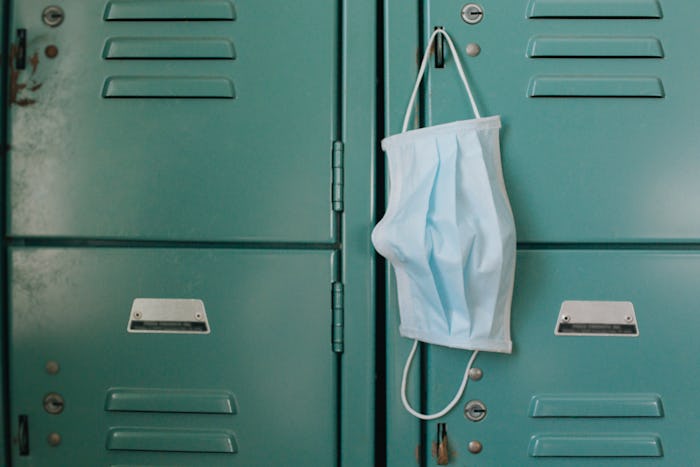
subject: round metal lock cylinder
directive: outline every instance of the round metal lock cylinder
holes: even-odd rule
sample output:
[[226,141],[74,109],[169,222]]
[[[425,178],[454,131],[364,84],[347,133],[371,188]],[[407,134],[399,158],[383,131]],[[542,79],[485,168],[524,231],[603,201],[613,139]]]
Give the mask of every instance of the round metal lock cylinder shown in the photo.
[[65,406],[65,402],[63,398],[60,394],[54,393],[49,393],[44,397],[43,404],[45,411],[50,414],[55,415],[59,414],[63,412]]
[[479,5],[474,3],[471,3],[464,5],[461,11],[461,16],[464,22],[468,24],[477,24],[483,20],[484,12],[483,8]]
[[50,27],[56,27],[63,23],[65,16],[64,11],[61,7],[57,6],[49,6],[44,9],[42,13],[42,17],[44,24]]
[[464,410],[464,414],[467,419],[474,422],[478,422],[482,420],[486,417],[487,411],[486,407],[484,403],[478,400],[473,400],[466,403]]

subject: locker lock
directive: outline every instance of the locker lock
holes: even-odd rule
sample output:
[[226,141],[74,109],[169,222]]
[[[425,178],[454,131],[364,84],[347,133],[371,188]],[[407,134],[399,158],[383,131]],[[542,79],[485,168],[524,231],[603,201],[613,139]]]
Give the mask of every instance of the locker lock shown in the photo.
[[63,398],[60,394],[54,393],[49,393],[44,397],[43,404],[45,411],[50,414],[55,415],[62,413],[64,409],[65,403]]
[[56,27],[63,23],[65,16],[64,11],[61,7],[53,5],[55,6],[49,6],[44,9],[42,13],[42,17],[44,24],[50,27]]
[[487,411],[486,407],[484,403],[478,400],[473,400],[466,403],[464,410],[464,414],[467,419],[474,422],[478,422],[482,420],[486,417]]
[[483,8],[479,4],[470,3],[465,5],[464,5],[461,11],[461,16],[464,22],[468,24],[477,24],[483,20],[484,12]]

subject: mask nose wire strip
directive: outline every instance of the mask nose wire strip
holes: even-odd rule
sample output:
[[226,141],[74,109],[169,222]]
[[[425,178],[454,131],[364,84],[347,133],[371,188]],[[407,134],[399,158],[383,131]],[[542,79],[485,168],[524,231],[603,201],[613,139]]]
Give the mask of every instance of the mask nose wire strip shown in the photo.
[[454,398],[445,408],[438,412],[430,415],[422,414],[416,411],[411,407],[406,395],[407,379],[408,373],[417,349],[418,344],[418,340],[415,340],[411,351],[404,367],[401,386],[401,397],[403,405],[408,412],[414,416],[422,420],[435,420],[445,415],[452,410],[462,397],[465,391],[469,378],[469,372],[479,352],[480,351],[474,351],[469,360],[460,386]]
[[409,121],[419,88],[423,78],[429,58],[432,52],[432,47],[438,34],[442,34],[445,38],[451,51],[461,79],[466,89],[473,112],[476,118],[481,118],[469,85],[466,75],[462,66],[460,58],[450,37],[444,29],[436,29],[432,34],[430,38],[423,57],[416,82],[413,89],[405,115],[402,128],[402,133],[407,131]]

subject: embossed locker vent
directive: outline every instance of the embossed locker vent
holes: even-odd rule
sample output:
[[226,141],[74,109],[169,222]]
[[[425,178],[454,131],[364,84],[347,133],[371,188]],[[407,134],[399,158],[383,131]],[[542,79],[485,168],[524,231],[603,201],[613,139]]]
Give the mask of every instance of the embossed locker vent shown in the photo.
[[[220,390],[147,389],[140,388],[110,388],[107,392],[104,410],[111,415],[121,414],[126,415],[112,420],[106,436],[106,449],[110,451],[154,451],[164,453],[179,453],[183,452],[202,453],[235,454],[239,451],[235,432],[225,428],[218,428],[221,416],[232,416],[237,414],[238,407],[235,395],[231,391]],[[187,421],[183,420],[181,426],[172,426],[178,416],[195,414],[210,418],[209,428],[204,429],[187,427]],[[144,426],[138,423],[139,417],[127,417],[142,413],[150,413],[153,425]],[[159,421],[168,423],[164,427]],[[118,425],[117,420],[125,423]]]
[[[604,393],[596,394],[572,393],[568,394],[539,394],[532,397],[529,410],[529,417],[536,419],[550,419],[554,422],[542,427],[545,431],[531,434],[528,455],[537,458],[570,458],[574,457],[589,458],[651,458],[664,456],[661,435],[652,431],[618,431],[610,433],[591,430],[590,426],[584,422],[588,419],[606,419],[610,420],[635,419],[640,426],[650,420],[660,419],[664,417],[663,403],[660,395],[635,393],[621,394]],[[560,431],[551,431],[564,419],[573,421]],[[572,431],[572,427],[579,425],[581,430]],[[649,424],[648,429],[659,425]]]
[[[113,61],[214,60],[235,60],[236,52],[232,39],[228,37],[182,37],[144,36],[117,36],[106,39],[102,52],[103,59]],[[198,75],[192,76],[161,74],[155,75],[136,74],[107,76],[102,87],[102,97],[108,98],[235,98],[235,88],[232,79],[227,76]],[[153,22],[235,21],[236,17],[234,4],[229,0],[111,0],[106,5],[103,18],[106,22]],[[144,34],[149,30],[144,23]]]
[[[527,48],[527,56],[532,59],[580,59],[580,66],[583,72],[575,74],[546,74],[533,76],[529,81],[528,93],[529,97],[583,97],[638,98],[663,98],[665,94],[661,78],[653,75],[625,74],[613,75],[597,74],[591,65],[591,72],[587,72],[585,59],[663,59],[664,52],[661,40],[653,36],[639,35],[632,36],[615,34],[615,23],[611,21],[611,33],[607,35],[572,34],[562,35],[539,34],[530,38]],[[526,13],[530,20],[555,20],[560,19],[588,21],[605,19],[612,20],[660,20],[663,16],[659,0],[531,0]],[[572,29],[578,23],[572,23]]]

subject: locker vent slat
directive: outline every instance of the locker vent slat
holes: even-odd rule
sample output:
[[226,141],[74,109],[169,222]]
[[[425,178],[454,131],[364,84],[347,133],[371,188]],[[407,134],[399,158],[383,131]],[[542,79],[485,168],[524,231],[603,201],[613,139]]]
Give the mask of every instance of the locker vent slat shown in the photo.
[[606,76],[584,75],[542,75],[531,78],[527,94],[531,97],[608,97],[613,98],[617,97],[634,98],[663,98],[665,94],[661,79],[657,77],[637,76]]
[[156,389],[124,388],[112,388],[107,393],[105,404],[105,411],[138,412],[186,413],[234,414],[238,412],[235,395],[227,391]]
[[529,416],[534,418],[549,417],[585,418],[592,417],[662,417],[664,413],[660,396],[655,394],[544,394],[534,396],[531,401],[529,409]]
[[103,84],[102,96],[106,98],[224,98],[231,99],[235,98],[235,92],[234,83],[227,77],[175,77],[165,76],[161,77],[147,76],[122,76],[120,77],[108,77]]
[[201,21],[214,20],[233,21],[236,17],[235,9],[233,3],[228,0],[110,0],[105,7],[104,20],[109,21]]
[[232,41],[225,38],[168,38],[158,37],[154,38],[136,37],[107,38],[103,50],[103,57],[107,59],[235,59],[235,50]]
[[142,451],[220,453],[235,454],[238,450],[235,434],[229,431],[221,430],[206,430],[184,429],[122,427],[121,427],[114,427],[108,431],[106,446],[108,450],[119,451]]
[[529,18],[581,18],[658,19],[662,17],[662,10],[658,0],[531,0],[527,12]]
[[600,36],[548,36],[544,35],[531,38],[528,47],[528,56],[532,58],[555,58],[560,57],[575,58],[584,57],[623,58],[663,58],[664,54],[661,41],[653,37],[622,37]]
[[663,451],[660,437],[655,434],[629,434],[584,433],[580,434],[538,434],[531,437],[528,452],[530,457],[663,457]]

